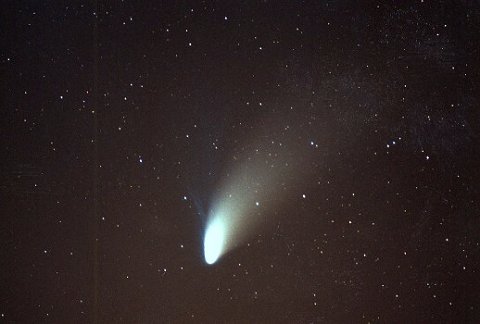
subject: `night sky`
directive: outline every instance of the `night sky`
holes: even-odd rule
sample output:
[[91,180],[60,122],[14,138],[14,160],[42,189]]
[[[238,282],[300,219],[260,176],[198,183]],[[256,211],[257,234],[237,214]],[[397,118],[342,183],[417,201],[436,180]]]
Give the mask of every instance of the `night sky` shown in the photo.
[[[104,2],[6,1],[1,8],[0,92],[1,183],[0,318],[1,323],[148,323],[189,322],[280,323],[480,323],[480,3],[476,1],[296,1],[263,1],[118,1]],[[205,263],[203,247],[209,212],[215,209],[228,181],[243,188],[234,199],[245,207],[241,213],[262,225],[242,224],[244,238],[212,265]]]

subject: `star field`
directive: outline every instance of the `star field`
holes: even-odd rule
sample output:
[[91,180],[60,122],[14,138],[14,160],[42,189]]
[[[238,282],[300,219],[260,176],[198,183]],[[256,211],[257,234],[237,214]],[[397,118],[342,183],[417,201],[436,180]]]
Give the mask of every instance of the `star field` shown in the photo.
[[[301,323],[476,323],[480,321],[480,193],[479,182],[480,4],[472,2],[419,0],[407,3],[366,1],[263,1],[244,2],[172,1],[100,1],[69,3],[26,1],[5,3],[1,11],[0,79],[2,168],[0,185],[2,225],[0,323],[168,323],[172,322]],[[256,226],[245,226],[246,235],[214,264],[205,264],[203,240],[209,212],[216,207],[216,196],[245,203],[228,206],[255,219]]]

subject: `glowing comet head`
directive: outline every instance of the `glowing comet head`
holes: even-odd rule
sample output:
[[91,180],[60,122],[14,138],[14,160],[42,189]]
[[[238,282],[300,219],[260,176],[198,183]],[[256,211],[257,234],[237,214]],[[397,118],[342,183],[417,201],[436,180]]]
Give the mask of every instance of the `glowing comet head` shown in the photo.
[[215,263],[224,251],[225,240],[226,230],[225,225],[223,220],[217,217],[208,224],[205,234],[204,241],[204,254],[205,260],[207,264],[211,264]]

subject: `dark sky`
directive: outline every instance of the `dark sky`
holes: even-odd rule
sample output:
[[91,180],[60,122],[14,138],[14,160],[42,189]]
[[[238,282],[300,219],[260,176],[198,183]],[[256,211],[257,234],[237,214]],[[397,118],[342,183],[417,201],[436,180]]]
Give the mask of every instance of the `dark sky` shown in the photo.
[[[161,323],[174,322],[297,323],[480,323],[480,129],[480,3],[476,1],[313,1],[264,1],[104,1],[67,4],[54,1],[6,1],[1,10],[0,138],[2,151],[1,186],[0,323]],[[272,122],[295,138],[285,149],[305,148],[310,158],[299,157],[308,176],[285,187],[289,195],[262,215],[269,221],[262,229],[252,228],[250,238],[211,266],[204,263],[203,235],[212,197],[240,152],[248,152],[249,139],[258,135],[269,143],[286,134],[271,131]]]

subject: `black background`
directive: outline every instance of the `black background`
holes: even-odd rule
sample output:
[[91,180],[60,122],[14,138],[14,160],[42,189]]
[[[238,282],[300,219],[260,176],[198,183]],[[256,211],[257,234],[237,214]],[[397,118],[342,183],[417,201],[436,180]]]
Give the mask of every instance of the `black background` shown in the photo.
[[[480,5],[478,1],[335,1],[119,1],[105,2],[5,1],[1,11],[1,138],[2,156],[1,191],[0,320],[9,323],[149,323],[172,322],[476,323],[480,321],[479,131]],[[282,125],[297,133],[298,145],[310,146],[314,159],[306,167],[314,174],[299,185],[289,188],[290,196],[282,207],[270,211],[278,216],[267,228],[211,266],[204,264],[202,246],[205,216],[200,210],[208,208],[211,195],[247,136],[264,132],[265,139],[276,138],[261,126],[272,118],[291,122]]]

